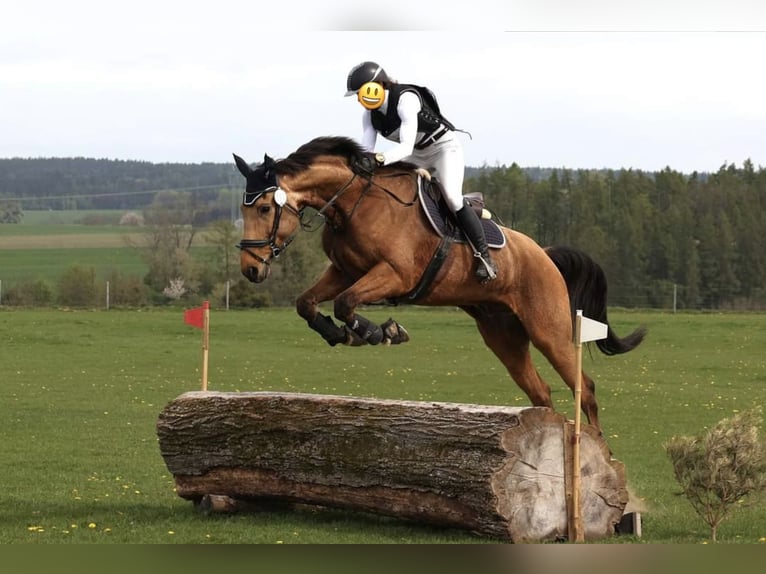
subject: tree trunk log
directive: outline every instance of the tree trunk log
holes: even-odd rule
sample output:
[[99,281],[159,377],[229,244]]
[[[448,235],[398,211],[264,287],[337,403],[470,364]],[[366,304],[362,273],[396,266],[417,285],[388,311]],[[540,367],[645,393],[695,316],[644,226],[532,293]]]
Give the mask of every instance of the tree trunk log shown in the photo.
[[[533,542],[566,539],[568,532],[564,436],[565,418],[551,409],[369,399],[337,396],[262,392],[248,393],[186,392],[167,405],[158,418],[157,429],[161,453],[175,480],[178,496],[199,502],[207,495],[219,495],[250,502],[263,498],[367,511],[425,523],[465,529],[483,536],[514,542]],[[628,500],[623,463],[613,459],[603,438],[589,425],[581,426],[581,512],[586,541],[611,536]]]

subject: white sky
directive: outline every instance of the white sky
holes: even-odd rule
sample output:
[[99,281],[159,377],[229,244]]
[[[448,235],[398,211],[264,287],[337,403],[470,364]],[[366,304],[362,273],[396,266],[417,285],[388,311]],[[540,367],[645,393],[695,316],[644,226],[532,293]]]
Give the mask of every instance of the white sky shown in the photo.
[[462,136],[468,166],[509,165],[579,168],[621,168],[714,171],[726,162],[741,165],[746,158],[766,168],[766,3],[761,0],[472,0],[450,8],[438,0],[323,0],[274,2],[249,0],[135,0],[113,4],[100,0],[29,0],[5,3],[0,12],[0,157],[89,157],[170,162],[229,162],[232,151],[255,163],[266,153],[280,158],[320,134],[361,137],[361,106],[343,95],[348,70],[362,60],[375,60],[401,82],[424,84],[434,90],[447,117],[474,137]]

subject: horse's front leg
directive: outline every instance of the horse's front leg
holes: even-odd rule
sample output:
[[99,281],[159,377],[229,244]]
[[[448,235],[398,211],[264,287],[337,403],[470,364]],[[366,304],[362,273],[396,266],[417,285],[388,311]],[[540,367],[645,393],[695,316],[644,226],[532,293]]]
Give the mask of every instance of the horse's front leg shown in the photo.
[[[320,303],[334,299],[338,294],[347,289],[350,283],[336,267],[332,265],[327,268],[314,285],[302,293],[296,300],[296,309],[298,314],[307,321],[309,327],[319,333],[322,338],[332,346],[339,344],[354,344],[354,340],[350,335],[347,329],[334,323],[331,317],[323,315],[319,312],[318,307]],[[364,344],[362,340],[355,344]]]
[[402,326],[390,319],[381,326],[374,323],[356,312],[356,308],[361,305],[399,296],[406,291],[402,282],[391,267],[382,262],[336,297],[334,307],[334,314],[337,319],[343,322],[349,330],[363,341],[369,344],[376,345],[382,342],[393,344],[409,341],[409,336]]

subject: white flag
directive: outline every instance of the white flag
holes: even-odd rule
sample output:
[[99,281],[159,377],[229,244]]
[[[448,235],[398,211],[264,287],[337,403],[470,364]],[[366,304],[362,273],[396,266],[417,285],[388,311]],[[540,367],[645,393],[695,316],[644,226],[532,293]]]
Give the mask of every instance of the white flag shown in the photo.
[[582,315],[582,311],[578,309],[577,315],[581,317],[581,325],[579,337],[579,341],[583,343],[605,339],[608,335],[608,325],[588,318]]

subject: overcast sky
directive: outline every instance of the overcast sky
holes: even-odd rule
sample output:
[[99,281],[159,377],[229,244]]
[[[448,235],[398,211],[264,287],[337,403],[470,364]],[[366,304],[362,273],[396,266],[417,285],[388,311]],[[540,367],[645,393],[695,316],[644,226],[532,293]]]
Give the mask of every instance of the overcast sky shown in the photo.
[[667,166],[680,171],[715,171],[724,163],[741,165],[747,158],[766,168],[766,9],[762,0],[522,0],[472,0],[448,9],[445,2],[414,0],[349,1],[159,0],[112,3],[101,0],[27,0],[5,3],[0,13],[0,157],[89,157],[160,162],[229,162],[233,151],[252,162],[261,161],[264,153],[281,158],[316,135],[361,136],[361,105],[343,96],[348,69],[363,60],[376,60],[399,82],[425,84],[436,93],[446,117],[473,136],[462,136],[468,166],[497,165],[658,170]]

